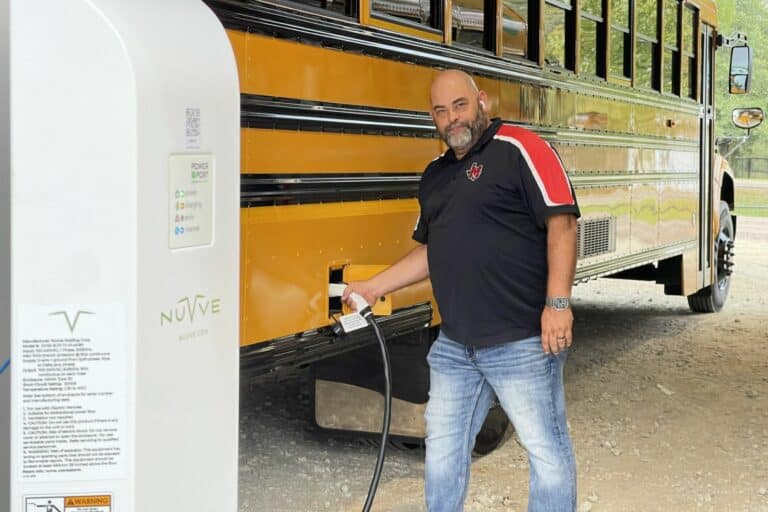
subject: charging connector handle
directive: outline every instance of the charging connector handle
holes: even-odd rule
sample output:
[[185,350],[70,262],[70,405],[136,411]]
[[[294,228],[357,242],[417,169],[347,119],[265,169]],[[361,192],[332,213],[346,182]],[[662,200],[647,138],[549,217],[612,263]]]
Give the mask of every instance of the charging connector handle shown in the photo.
[[[370,308],[370,306],[366,300],[360,295],[352,291],[350,298],[354,304],[357,312],[363,314],[365,310]],[[329,283],[329,297],[341,297],[348,285],[344,283]]]

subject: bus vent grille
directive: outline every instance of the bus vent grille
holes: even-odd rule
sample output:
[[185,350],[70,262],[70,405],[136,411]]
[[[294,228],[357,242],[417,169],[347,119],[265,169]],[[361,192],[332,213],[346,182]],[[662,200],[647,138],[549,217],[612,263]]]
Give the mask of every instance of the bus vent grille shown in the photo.
[[579,220],[577,230],[577,254],[578,258],[587,258],[615,251],[615,217],[604,217],[602,218],[594,218]]

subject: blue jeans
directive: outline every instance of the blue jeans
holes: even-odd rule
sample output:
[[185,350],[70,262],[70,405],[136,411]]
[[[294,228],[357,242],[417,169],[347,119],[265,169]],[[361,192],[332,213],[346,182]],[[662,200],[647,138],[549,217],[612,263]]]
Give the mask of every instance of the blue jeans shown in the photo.
[[469,481],[471,455],[477,435],[484,421],[495,394],[516,429],[519,438],[528,453],[530,469],[528,512],[571,512],[576,510],[576,483],[575,462],[567,425],[562,373],[565,360],[565,352],[552,356],[544,354],[539,336],[484,348],[467,346],[448,339],[441,333],[429,351],[430,379],[429,400],[426,411],[426,501],[429,512],[462,512]]

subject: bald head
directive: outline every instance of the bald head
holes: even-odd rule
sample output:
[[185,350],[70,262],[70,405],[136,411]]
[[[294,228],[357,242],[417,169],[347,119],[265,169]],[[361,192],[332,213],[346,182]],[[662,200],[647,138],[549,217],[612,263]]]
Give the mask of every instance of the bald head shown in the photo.
[[430,92],[431,106],[431,114],[437,130],[441,137],[454,151],[457,158],[462,158],[480,137],[490,123],[486,111],[486,94],[478,88],[471,76],[461,70],[447,70],[438,74],[433,81]]
[[476,98],[480,91],[470,75],[462,71],[453,69],[441,72],[433,80],[430,92],[431,101],[434,107],[436,103],[436,99],[447,94],[463,96],[470,98]]

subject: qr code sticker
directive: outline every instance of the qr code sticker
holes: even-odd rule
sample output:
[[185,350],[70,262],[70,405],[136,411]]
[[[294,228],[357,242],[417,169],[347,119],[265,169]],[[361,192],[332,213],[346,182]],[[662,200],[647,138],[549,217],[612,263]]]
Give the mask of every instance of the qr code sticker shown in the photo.
[[186,136],[189,138],[195,138],[200,136],[200,108],[186,108]]

